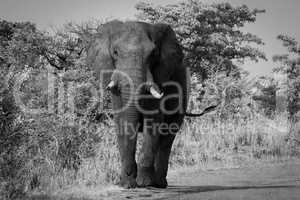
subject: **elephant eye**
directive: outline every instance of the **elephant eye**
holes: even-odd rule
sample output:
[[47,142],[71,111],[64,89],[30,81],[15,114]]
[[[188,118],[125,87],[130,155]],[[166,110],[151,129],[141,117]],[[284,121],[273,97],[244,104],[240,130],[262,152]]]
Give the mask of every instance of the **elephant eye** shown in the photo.
[[113,52],[114,57],[117,57],[119,54],[118,50],[116,49],[114,49]]

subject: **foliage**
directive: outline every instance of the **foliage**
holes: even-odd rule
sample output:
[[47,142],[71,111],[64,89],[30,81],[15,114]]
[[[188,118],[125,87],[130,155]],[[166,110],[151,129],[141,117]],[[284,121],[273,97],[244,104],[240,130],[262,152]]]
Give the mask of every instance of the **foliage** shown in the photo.
[[[51,191],[72,184],[92,185],[118,181],[120,162],[112,120],[100,111],[99,102],[94,102],[93,90],[98,87],[85,62],[85,44],[101,27],[102,21],[84,23],[80,25],[71,23],[52,34],[40,31],[30,22],[15,23],[2,20],[0,24],[0,167],[0,191],[4,198],[10,199],[33,190]],[[292,148],[285,138],[287,132],[279,132],[274,135],[274,129],[264,129],[265,125],[275,123],[276,127],[280,125],[260,114],[251,101],[251,89],[253,82],[248,80],[247,73],[238,68],[236,62],[248,58],[255,59],[264,58],[264,54],[249,44],[263,44],[259,38],[249,33],[243,33],[240,29],[245,23],[254,22],[259,10],[251,10],[244,6],[234,8],[228,4],[203,4],[198,1],[189,1],[184,3],[163,7],[154,8],[150,5],[141,3],[137,7],[142,18],[154,22],[167,22],[174,27],[187,56],[187,64],[191,65],[194,72],[192,96],[192,110],[199,111],[214,101],[223,101],[218,111],[200,119],[187,119],[182,131],[177,138],[172,153],[171,166],[183,166],[220,159],[227,162],[228,154],[245,150],[250,158],[260,158],[266,155],[277,156],[298,154],[296,148]],[[25,112],[16,100],[14,90],[16,86],[20,99],[28,109],[38,109],[39,113]],[[202,71],[208,78],[203,82],[197,74]],[[74,108],[70,103],[70,97],[74,97]],[[207,125],[212,127],[200,127],[199,124]],[[18,81],[23,82],[18,87]],[[235,127],[223,127],[232,125]],[[249,127],[246,132],[245,126]]]
[[255,79],[250,78],[247,74],[238,79],[228,76],[224,73],[220,73],[215,75],[214,79],[208,79],[202,83],[198,80],[196,76],[193,77],[192,91],[190,97],[191,98],[190,103],[189,109],[196,113],[211,105],[219,105],[215,113],[217,117],[215,121],[222,121],[242,119],[249,119],[257,109],[256,104],[252,99],[252,89],[255,82]]
[[166,23],[172,25],[185,52],[186,63],[190,67],[192,71],[197,72],[205,78],[213,76],[218,72],[225,72],[229,75],[238,77],[241,71],[238,69],[237,62],[242,62],[247,58],[257,61],[260,59],[266,59],[264,53],[253,46],[258,45],[264,44],[261,39],[255,35],[250,33],[245,33],[240,29],[247,23],[251,23],[255,22],[257,14],[263,13],[265,11],[256,9],[250,10],[246,5],[235,7],[228,3],[219,3],[205,4],[198,0],[190,0],[179,3],[165,6],[154,6],[151,4],[142,2],[137,4],[135,8],[139,11],[138,18],[153,23]]
[[273,58],[274,61],[279,63],[279,66],[274,69],[275,72],[278,72],[283,74],[286,75],[287,79],[286,83],[288,102],[288,111],[290,115],[291,120],[299,121],[300,119],[300,114],[299,116],[300,108],[300,53],[300,46],[297,41],[293,38],[285,35],[279,35],[278,38],[282,42],[284,47],[286,47],[289,53],[290,54],[280,55],[275,55]]
[[276,101],[280,99],[277,96],[278,86],[278,82],[272,78],[266,77],[260,77],[254,84],[253,90],[254,88],[256,91],[253,95],[253,100],[255,100],[261,109],[264,111],[265,115],[270,117],[275,113],[277,105],[279,102]]
[[39,69],[44,66],[49,64],[56,69],[61,70],[73,69],[80,65],[78,62],[83,51],[83,42],[77,37],[75,37],[68,33],[62,31],[57,33],[53,36],[50,34],[39,31],[35,26],[35,25],[29,22],[17,23],[8,22],[3,20],[4,21],[0,21],[0,57],[1,65],[4,65],[8,67],[14,66],[20,71],[26,66]]
[[[1,191],[4,198],[14,198],[29,190],[36,189],[50,184],[52,178],[59,177],[66,169],[76,174],[84,158],[94,157],[97,145],[103,138],[100,132],[96,132],[91,123],[92,119],[87,103],[91,97],[88,91],[93,79],[85,67],[83,51],[83,43],[79,35],[75,35],[65,30],[59,31],[53,35],[37,30],[34,24],[28,22],[24,23],[14,23],[0,20],[0,72],[1,76],[0,83],[0,117],[1,121],[0,128],[0,163],[1,167],[0,171]],[[66,101],[69,97],[68,91],[73,84],[75,95],[74,103],[82,112],[73,113]],[[39,112],[27,112],[33,109]],[[74,123],[67,123],[72,119]],[[20,101],[25,106],[20,106]],[[19,97],[17,103],[15,97]],[[48,90],[52,87],[52,92]]]

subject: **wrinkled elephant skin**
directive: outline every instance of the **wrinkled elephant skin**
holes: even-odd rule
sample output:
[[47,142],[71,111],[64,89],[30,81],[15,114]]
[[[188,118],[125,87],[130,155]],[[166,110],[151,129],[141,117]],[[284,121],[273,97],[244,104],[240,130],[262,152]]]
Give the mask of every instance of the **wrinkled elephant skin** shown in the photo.
[[[165,24],[151,24],[140,22],[128,22],[112,21],[103,25],[99,30],[90,43],[87,49],[87,63],[93,70],[96,76],[108,90],[112,90],[112,97],[113,111],[119,111],[114,114],[114,118],[116,125],[118,146],[121,158],[121,179],[120,184],[126,188],[153,186],[163,188],[167,187],[166,175],[167,176],[169,157],[173,141],[177,132],[182,124],[187,103],[189,81],[186,66],[183,65],[183,55],[182,50],[171,27]],[[137,132],[142,132],[143,136],[141,151],[138,162],[135,160],[137,136]],[[105,71],[110,71],[111,73],[102,76],[101,73]]]

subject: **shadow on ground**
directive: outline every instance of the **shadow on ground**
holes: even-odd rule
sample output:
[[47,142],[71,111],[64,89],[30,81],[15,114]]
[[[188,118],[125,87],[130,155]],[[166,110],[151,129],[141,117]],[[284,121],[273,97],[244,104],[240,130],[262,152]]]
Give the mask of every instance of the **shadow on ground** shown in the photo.
[[166,189],[148,188],[146,193],[140,193],[146,191],[137,190],[127,191],[126,199],[144,199],[148,197],[150,199],[168,199],[179,195],[188,194],[193,194],[207,192],[222,191],[231,190],[235,191],[236,190],[244,190],[253,189],[257,190],[262,189],[272,189],[295,188],[299,188],[300,190],[300,185],[281,185],[271,186],[267,185],[257,186],[215,186],[211,185],[213,186],[170,186]]
[[[195,193],[208,192],[224,190],[238,190],[257,189],[267,189],[286,188],[300,188],[300,186],[298,185],[282,185],[270,186],[267,185],[263,186],[170,186],[162,191],[160,192],[165,192],[184,193]],[[158,189],[152,188],[149,189],[154,192]]]
[[150,187],[146,189],[139,189],[125,190],[121,189],[118,191],[114,191],[107,195],[103,196],[100,194],[96,196],[92,197],[76,197],[75,195],[62,197],[54,196],[39,195],[28,197],[27,200],[91,200],[112,199],[168,199],[179,195],[188,194],[194,194],[206,192],[222,191],[231,190],[235,191],[236,190],[244,190],[253,189],[257,190],[262,189],[266,189],[299,188],[300,190],[300,185],[280,185],[270,186],[266,185],[256,186],[217,186],[211,185],[213,186],[170,186],[166,189],[159,189]]
[[115,200],[124,200],[133,199],[137,200],[172,199],[183,199],[187,200],[192,199],[209,199],[218,200],[229,199],[236,200],[245,199],[249,200],[264,199],[272,200],[293,199],[298,200],[300,195],[300,165],[299,161],[278,164],[262,165],[252,166],[247,168],[229,169],[223,169],[212,171],[195,171],[173,174],[173,178],[169,180],[170,185],[167,189],[147,188],[139,188],[127,190],[114,186],[94,188],[72,188],[59,194],[57,193],[49,196],[45,195],[37,195],[21,199],[30,200],[100,200],[104,199]]

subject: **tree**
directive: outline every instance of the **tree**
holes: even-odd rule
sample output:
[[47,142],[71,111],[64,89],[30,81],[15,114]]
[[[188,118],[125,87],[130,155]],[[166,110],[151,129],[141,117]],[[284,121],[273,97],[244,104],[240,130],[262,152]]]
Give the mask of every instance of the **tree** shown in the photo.
[[0,65],[8,67],[13,66],[20,70],[24,69],[25,66],[32,68],[38,69],[49,64],[56,69],[61,70],[73,69],[77,67],[77,62],[80,58],[84,48],[84,45],[78,36],[73,36],[68,32],[64,30],[62,31],[58,31],[53,35],[37,30],[35,24],[28,22],[9,22],[4,20],[0,20]]
[[247,58],[256,61],[260,59],[266,59],[265,54],[253,46],[263,44],[261,39],[255,35],[250,33],[245,33],[240,29],[247,23],[255,23],[257,14],[265,12],[259,9],[250,10],[246,5],[234,7],[228,3],[221,3],[205,4],[198,0],[190,0],[180,3],[164,6],[153,6],[152,4],[141,2],[136,5],[136,8],[139,12],[137,18],[152,23],[166,23],[171,25],[174,29],[180,41],[185,52],[185,61],[190,66],[192,71],[202,75],[204,78],[208,78],[219,72],[225,72],[227,75],[239,77],[240,73],[237,62],[242,62]]
[[274,72],[278,72],[283,74],[287,76],[287,83],[286,81],[287,86],[288,110],[290,117],[291,121],[299,121],[300,119],[299,113],[300,109],[300,46],[297,41],[293,38],[289,36],[285,35],[279,35],[277,38],[282,42],[284,47],[286,47],[289,53],[290,54],[280,55],[275,55],[273,58],[274,62],[280,63],[279,64],[279,66],[274,69]]
[[[27,22],[16,23],[0,20],[0,145],[0,199],[13,199],[27,191],[38,187],[44,177],[58,173],[64,169],[70,169],[76,172],[79,168],[82,158],[90,157],[95,154],[96,143],[99,139],[94,130],[89,129],[91,122],[90,117],[85,113],[75,116],[76,123],[70,125],[64,121],[71,115],[64,100],[57,98],[59,89],[65,94],[65,86],[68,81],[73,81],[75,87],[80,84],[88,83],[90,77],[86,75],[83,50],[83,43],[79,35],[75,35],[64,29],[59,31],[52,35],[38,30],[34,24]],[[22,112],[15,98],[15,91],[16,81],[20,80],[20,75],[26,75],[26,79],[22,82],[17,91],[18,95],[27,108],[33,108],[47,111],[49,96],[53,95],[54,112],[44,113],[32,113]],[[89,99],[90,90],[78,87],[74,102],[83,111]],[[62,78],[56,77],[56,81],[53,85],[54,93],[48,93],[48,72],[46,66],[53,66],[53,76],[59,74]],[[63,113],[59,112],[58,100],[63,106]],[[71,71],[67,78],[65,73]],[[78,125],[86,121],[82,127]],[[74,72],[75,68],[78,72]]]
[[264,112],[266,116],[271,117],[272,117],[276,110],[277,103],[276,100],[276,93],[278,89],[278,84],[273,78],[261,76],[255,83],[254,86],[258,91],[257,90],[256,94],[253,94],[252,99],[256,101],[258,104],[260,108]]

